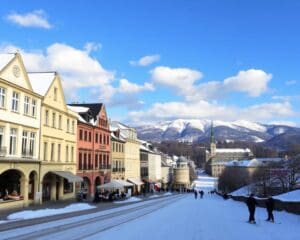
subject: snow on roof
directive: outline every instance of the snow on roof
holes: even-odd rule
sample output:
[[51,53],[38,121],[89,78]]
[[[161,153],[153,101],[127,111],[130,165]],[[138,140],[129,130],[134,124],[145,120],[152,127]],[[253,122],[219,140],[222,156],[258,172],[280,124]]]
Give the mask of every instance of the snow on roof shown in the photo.
[[73,111],[79,113],[83,113],[88,111],[90,109],[88,107],[74,106],[67,105],[68,108]]
[[15,54],[11,53],[4,53],[0,54],[0,72],[15,56]]
[[218,153],[241,153],[239,152],[250,153],[251,151],[251,150],[247,148],[246,149],[236,148],[217,148],[216,151]]
[[300,189],[299,189],[297,190],[296,190],[279,195],[275,196],[274,195],[274,199],[277,199],[281,201],[292,202],[300,202]]
[[111,133],[111,137],[116,140],[119,141],[125,142],[125,139],[120,136],[121,137],[117,137],[112,131]]
[[43,96],[45,96],[45,95],[47,92],[55,77],[56,72],[44,72],[40,73],[39,72],[35,73],[28,73],[28,76],[30,80],[34,92],[35,92]]
[[253,158],[255,159],[247,160],[235,160],[228,162],[222,163],[226,166],[231,166],[248,167],[252,167],[261,166],[271,162],[278,162],[282,160],[282,158]]

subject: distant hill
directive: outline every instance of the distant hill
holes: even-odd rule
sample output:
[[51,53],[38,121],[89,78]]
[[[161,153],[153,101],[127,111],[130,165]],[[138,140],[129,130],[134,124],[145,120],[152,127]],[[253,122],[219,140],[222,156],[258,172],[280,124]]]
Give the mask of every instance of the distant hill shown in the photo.
[[[285,150],[292,144],[300,144],[300,128],[284,125],[273,125],[263,124],[242,120],[232,122],[218,121],[213,121],[214,127],[214,133],[216,141],[226,141],[230,142],[235,141],[242,141],[259,143],[281,150]],[[184,142],[208,142],[210,137],[211,120],[187,120],[179,119],[177,120],[160,122],[156,124],[140,126],[136,127],[138,134],[138,138],[149,141],[159,142],[167,140],[172,140]]]

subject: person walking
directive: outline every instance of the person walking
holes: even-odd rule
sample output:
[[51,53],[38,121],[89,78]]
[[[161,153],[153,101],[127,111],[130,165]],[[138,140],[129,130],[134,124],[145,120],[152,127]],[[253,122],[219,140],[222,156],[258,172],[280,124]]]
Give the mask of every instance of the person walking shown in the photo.
[[201,200],[202,199],[204,194],[203,190],[202,190],[198,193],[200,193]]
[[248,198],[247,197],[246,203],[248,207],[249,213],[249,221],[247,222],[252,223],[256,223],[255,220],[255,208],[257,204],[256,199],[255,201],[254,195],[252,192]]
[[198,196],[198,194],[197,190],[194,190],[194,195],[196,200]]
[[268,217],[266,221],[269,221],[274,222],[274,217],[273,213],[274,207],[274,199],[270,196],[266,201],[266,207],[268,215]]

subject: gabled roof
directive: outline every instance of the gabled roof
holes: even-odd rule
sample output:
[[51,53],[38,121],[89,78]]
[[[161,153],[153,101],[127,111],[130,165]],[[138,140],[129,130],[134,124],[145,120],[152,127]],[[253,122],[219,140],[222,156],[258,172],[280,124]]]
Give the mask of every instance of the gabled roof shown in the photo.
[[52,83],[55,78],[56,74],[56,72],[30,72],[32,73],[28,73],[28,76],[32,86],[34,92],[35,92],[43,96],[45,96]]
[[[80,111],[77,113],[81,114],[79,113],[84,113],[84,109],[80,107],[81,107],[88,108],[91,115],[94,120],[94,121],[98,119],[97,118],[102,108],[103,104],[101,103],[91,103],[87,104],[68,104],[69,106],[74,107],[79,107],[79,108],[78,108],[76,109]],[[83,112],[80,112],[81,111]]]
[[15,55],[14,53],[3,53],[1,54],[0,55],[0,71],[7,65],[8,65],[9,62],[13,60],[12,59],[16,56]]

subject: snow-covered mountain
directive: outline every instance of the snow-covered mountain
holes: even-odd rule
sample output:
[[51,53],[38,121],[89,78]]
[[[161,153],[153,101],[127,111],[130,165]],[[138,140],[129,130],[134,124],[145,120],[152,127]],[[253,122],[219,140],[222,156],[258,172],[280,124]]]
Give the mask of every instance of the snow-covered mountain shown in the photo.
[[[136,127],[140,139],[152,141],[172,140],[194,142],[201,142],[208,141],[210,136],[211,120],[189,120],[179,119],[172,121],[166,121],[151,125],[147,125]],[[283,135],[289,133],[294,133],[296,132],[300,134],[300,129],[294,127],[282,125],[270,125],[257,123],[244,120],[240,120],[231,122],[219,121],[213,121],[215,139],[223,141],[238,141],[261,142],[269,141],[276,136]]]

